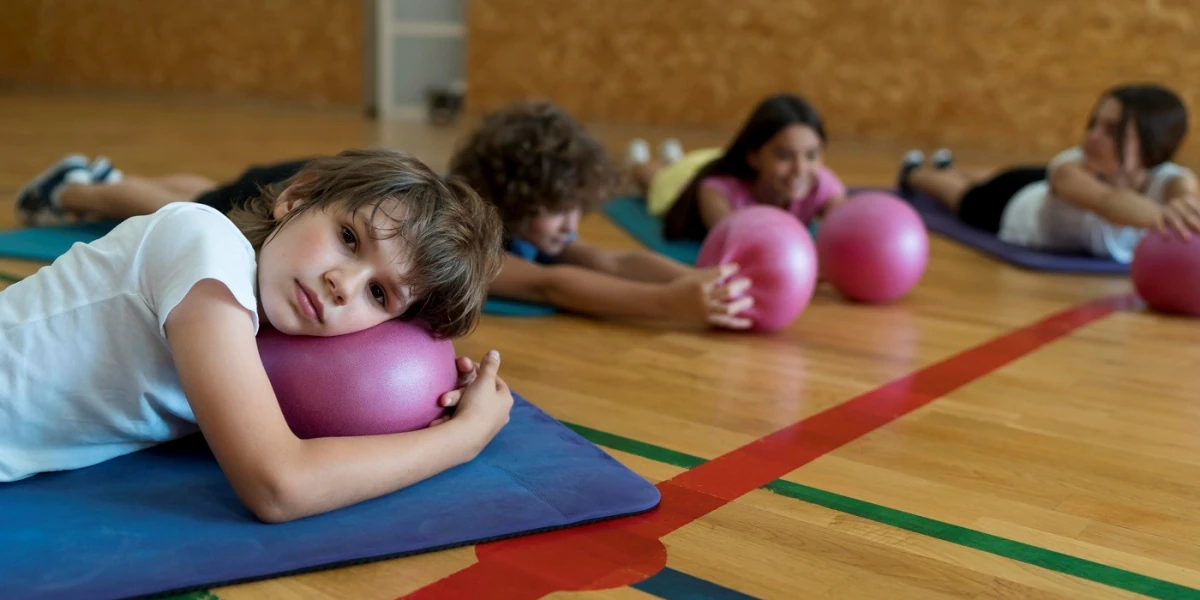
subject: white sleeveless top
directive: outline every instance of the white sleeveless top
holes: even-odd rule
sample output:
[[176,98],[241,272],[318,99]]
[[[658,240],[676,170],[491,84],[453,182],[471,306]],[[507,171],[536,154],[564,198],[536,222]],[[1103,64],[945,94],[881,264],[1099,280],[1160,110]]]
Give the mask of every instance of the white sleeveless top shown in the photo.
[[[1047,179],[1025,186],[1011,200],[1002,217],[999,238],[1011,243],[1035,249],[1066,253],[1081,252],[1127,264],[1132,260],[1133,251],[1145,231],[1138,228],[1111,224],[1095,213],[1062,200],[1051,194],[1049,180],[1056,168],[1063,164],[1084,161],[1082,148],[1074,147],[1061,153],[1052,160],[1047,169]],[[1174,163],[1166,162],[1150,170],[1144,195],[1160,204],[1164,204],[1167,185],[1172,179],[1191,173],[1188,169]]]

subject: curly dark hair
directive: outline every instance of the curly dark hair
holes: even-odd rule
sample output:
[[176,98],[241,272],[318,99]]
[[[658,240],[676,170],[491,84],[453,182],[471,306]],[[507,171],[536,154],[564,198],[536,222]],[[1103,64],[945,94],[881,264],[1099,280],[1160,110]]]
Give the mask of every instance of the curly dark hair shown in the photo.
[[450,164],[450,174],[461,178],[485,199],[496,206],[504,223],[505,236],[509,237],[542,210],[558,212],[579,208],[587,212],[614,193],[619,181],[602,145],[563,109],[547,100],[516,102],[486,115],[481,125],[456,149]]

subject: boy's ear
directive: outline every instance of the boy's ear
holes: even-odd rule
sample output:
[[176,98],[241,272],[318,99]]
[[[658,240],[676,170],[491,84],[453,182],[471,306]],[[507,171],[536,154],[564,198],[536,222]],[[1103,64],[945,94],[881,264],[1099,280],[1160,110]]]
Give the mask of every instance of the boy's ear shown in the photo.
[[302,202],[303,198],[298,191],[301,186],[311,181],[312,176],[302,179],[299,178],[285,189],[278,197],[272,211],[273,218],[277,221],[281,219],[289,213]]

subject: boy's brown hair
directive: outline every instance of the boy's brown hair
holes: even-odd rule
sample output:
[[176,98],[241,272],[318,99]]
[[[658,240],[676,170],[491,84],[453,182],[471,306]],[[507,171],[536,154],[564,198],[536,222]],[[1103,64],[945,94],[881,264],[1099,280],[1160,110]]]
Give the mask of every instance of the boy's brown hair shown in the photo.
[[[400,318],[420,320],[429,325],[435,335],[445,338],[458,338],[470,332],[476,324],[489,286],[498,273],[502,259],[502,225],[496,210],[481,199],[468,185],[455,179],[443,179],[414,156],[387,149],[346,150],[335,156],[314,158],[286,182],[264,188],[259,196],[235,207],[228,215],[258,251],[278,229],[297,216],[311,210],[379,211],[389,199],[399,202],[401,216],[392,228],[377,228],[372,233],[378,240],[399,236],[408,244],[412,263],[409,282],[418,301]],[[299,204],[278,221],[271,214],[280,194],[291,186]]]
[[450,173],[462,178],[499,210],[506,232],[509,236],[541,211],[560,212],[577,208],[588,211],[613,194],[619,180],[607,157],[604,148],[574,119],[561,108],[548,101],[525,101],[511,104],[487,115],[480,126],[457,149],[450,163]]

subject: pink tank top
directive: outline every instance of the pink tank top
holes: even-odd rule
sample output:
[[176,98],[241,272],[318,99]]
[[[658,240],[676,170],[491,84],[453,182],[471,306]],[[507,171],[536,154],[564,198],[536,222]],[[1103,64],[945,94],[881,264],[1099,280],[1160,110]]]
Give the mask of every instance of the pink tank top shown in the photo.
[[[846,187],[830,169],[823,165],[817,169],[815,182],[808,194],[792,200],[787,210],[803,223],[807,225],[815,218],[818,213],[831,199],[846,194]],[[721,193],[728,199],[732,210],[736,211],[759,203],[753,194],[752,182],[746,182],[734,176],[720,175],[705,178],[700,185],[712,188]]]

